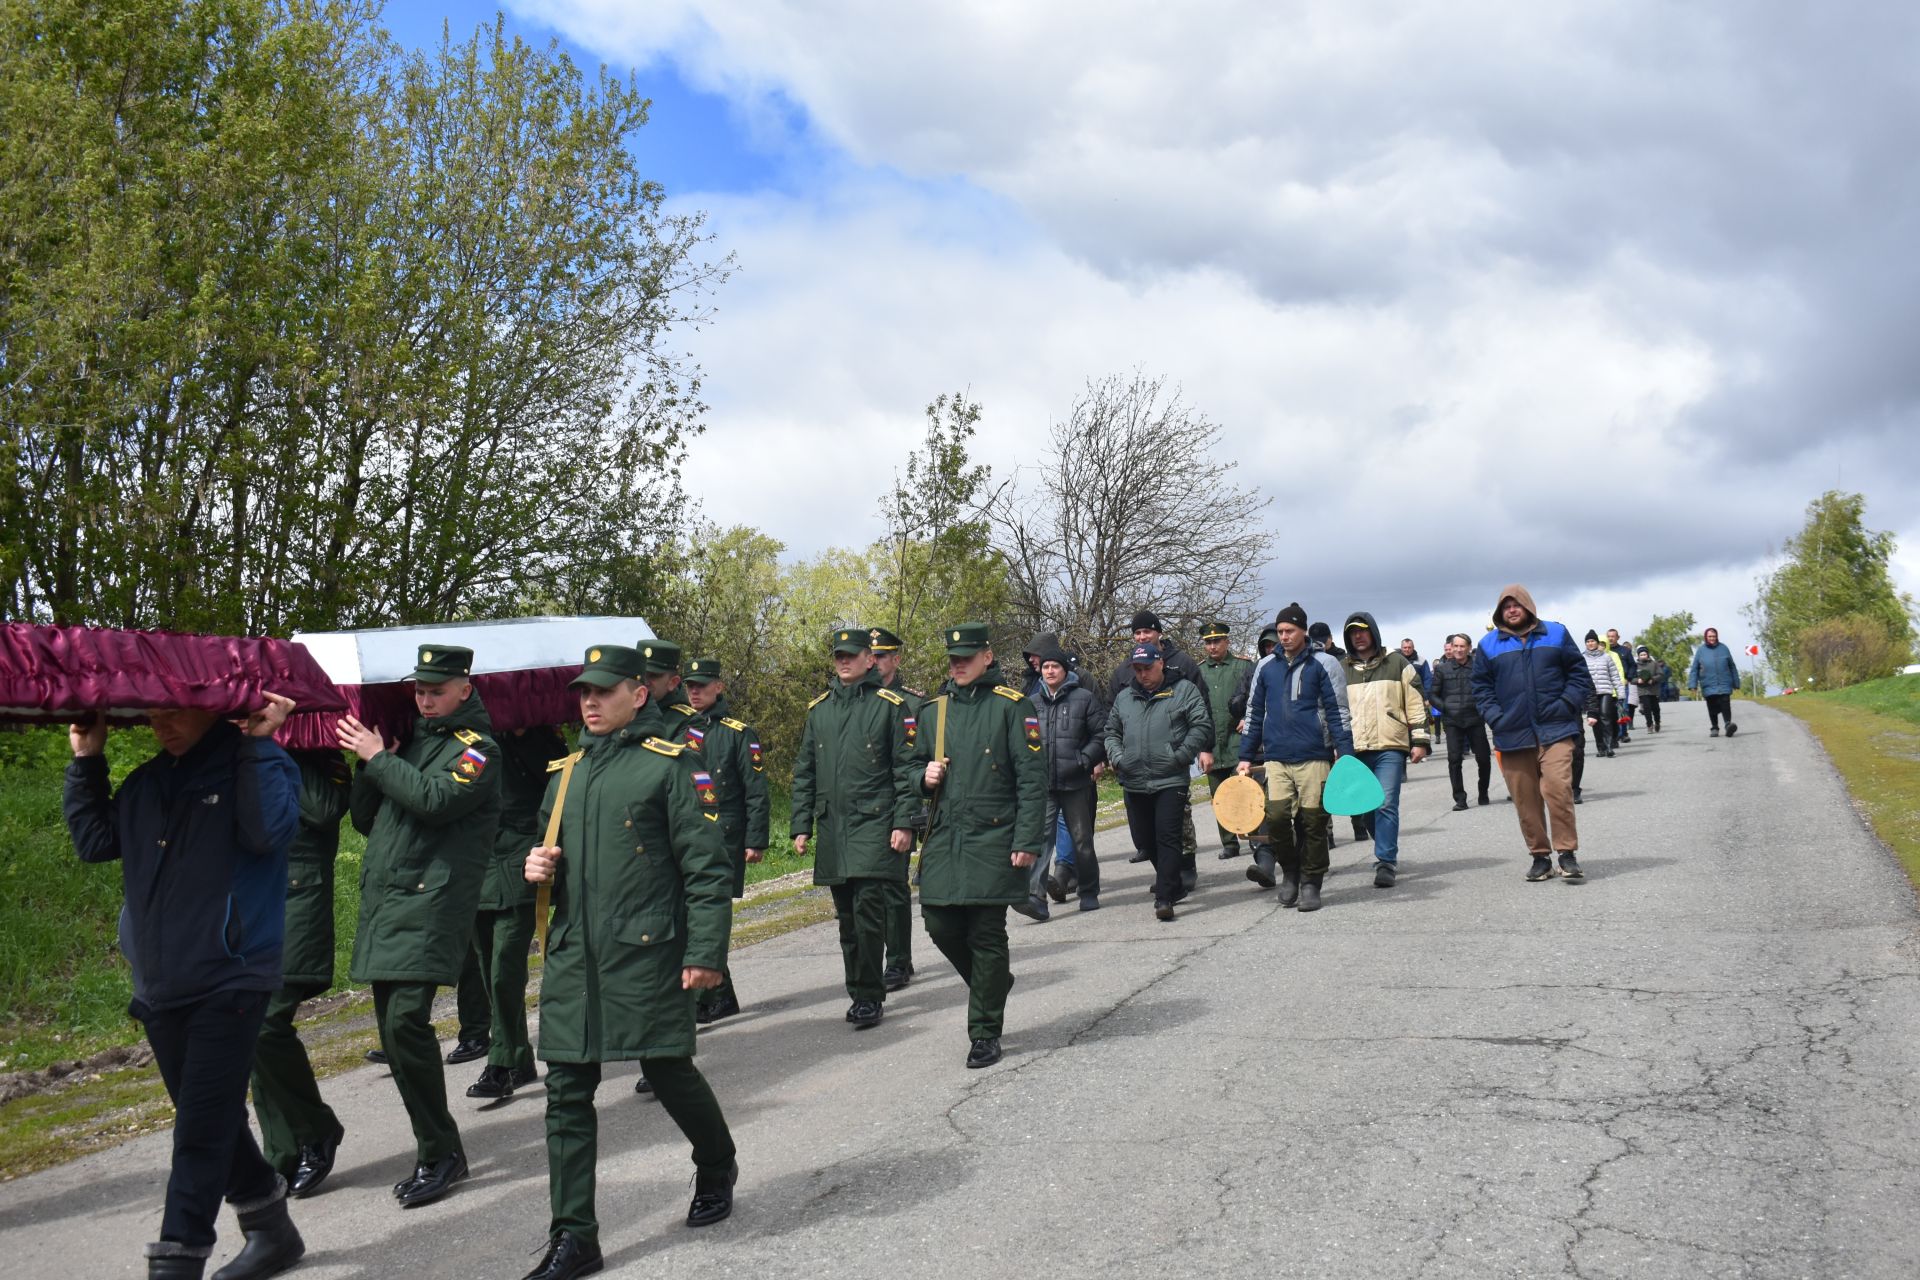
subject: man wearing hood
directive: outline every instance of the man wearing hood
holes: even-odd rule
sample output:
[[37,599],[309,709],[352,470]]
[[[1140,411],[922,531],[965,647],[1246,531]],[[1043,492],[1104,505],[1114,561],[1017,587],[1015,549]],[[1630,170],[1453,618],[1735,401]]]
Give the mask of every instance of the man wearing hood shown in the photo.
[[469,947],[488,862],[492,857],[501,811],[500,772],[490,718],[470,679],[473,655],[469,648],[422,644],[413,677],[418,718],[409,742],[391,751],[378,733],[348,715],[339,721],[339,743],[361,759],[348,802],[352,824],[366,838],[359,917],[350,969],[352,981],[371,984],[379,1035],[416,1138],[417,1162],[414,1174],[393,1187],[403,1209],[437,1200],[469,1173],[461,1136],[447,1105],[444,1067],[430,1016],[437,986],[455,986]]
[[1191,891],[1183,875],[1180,816],[1187,811],[1189,767],[1203,756],[1213,736],[1210,715],[1199,687],[1170,667],[1155,644],[1136,644],[1129,657],[1134,679],[1116,697],[1105,728],[1104,750],[1123,787],[1130,830],[1136,848],[1149,851],[1155,866],[1155,914],[1161,921],[1173,921],[1175,905]]
[[1094,844],[1097,781],[1104,767],[1104,730],[1108,712],[1092,691],[1082,686],[1065,652],[1053,647],[1040,655],[1041,687],[1030,697],[1039,714],[1041,735],[1048,764],[1046,832],[1053,833],[1064,820],[1071,857],[1058,860],[1049,872],[1044,855],[1036,864],[1034,890],[1044,887],[1056,902],[1064,903],[1069,894],[1078,893],[1080,911],[1098,910],[1099,870]]
[[[1208,701],[1213,729],[1214,752],[1213,767],[1206,772],[1210,796],[1234,773],[1254,665],[1252,661],[1231,652],[1229,627],[1223,622],[1213,622],[1201,630],[1205,657],[1199,665],[1200,677]],[[1238,836],[1221,825],[1217,828],[1221,844],[1220,860],[1230,860],[1241,855]]]
[[1550,854],[1559,851],[1559,873],[1572,881],[1583,877],[1576,855],[1579,844],[1573,806],[1572,773],[1574,742],[1583,736],[1582,716],[1593,689],[1583,657],[1564,624],[1540,620],[1532,596],[1523,585],[1504,587],[1492,615],[1494,624],[1476,646],[1471,670],[1475,702],[1489,729],[1532,862],[1526,879],[1541,882],[1554,876]]
[[1007,907],[1028,899],[1030,875],[1051,832],[1046,823],[1047,762],[1041,723],[1032,703],[1016,689],[1002,683],[986,623],[953,624],[946,631],[950,675],[943,686],[946,759],[928,760],[918,780],[933,803],[922,861],[921,911],[930,938],[969,987],[967,1068],[984,1068],[1000,1060],[1005,1003],[1013,983],[1006,920]]
[[1386,651],[1373,615],[1363,611],[1351,613],[1342,628],[1348,651],[1344,664],[1355,754],[1374,773],[1384,792],[1384,800],[1370,817],[1376,862],[1374,884],[1381,889],[1394,886],[1397,876],[1399,797],[1407,766],[1425,759],[1430,749],[1425,689],[1419,672],[1401,651]]
[[1710,718],[1711,736],[1720,736],[1720,721],[1725,718],[1727,737],[1737,734],[1731,711],[1731,693],[1739,687],[1740,676],[1730,650],[1720,643],[1717,628],[1707,627],[1703,634],[1703,644],[1694,651],[1688,674],[1688,689],[1699,691],[1705,698]]
[[[1135,647],[1151,644],[1160,655],[1166,670],[1190,683],[1198,690],[1203,702],[1207,702],[1207,689],[1194,658],[1178,648],[1156,613],[1143,609],[1132,616],[1131,627]],[[1190,793],[1183,793],[1181,821],[1181,860],[1180,877],[1184,893],[1191,892],[1197,885],[1197,839],[1191,814]],[[1116,667],[1107,685],[1107,704],[1113,707],[1122,693],[1134,682],[1134,665],[1129,657]],[[1211,739],[1200,748],[1205,759],[1200,762],[1203,771],[1211,770],[1214,745]],[[1145,847],[1138,847],[1133,862],[1145,861],[1152,857]]]

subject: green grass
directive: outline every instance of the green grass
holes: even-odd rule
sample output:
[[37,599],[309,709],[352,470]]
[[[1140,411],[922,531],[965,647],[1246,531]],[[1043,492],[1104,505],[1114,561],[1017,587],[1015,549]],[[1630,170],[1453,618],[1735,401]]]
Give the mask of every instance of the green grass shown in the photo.
[[1767,704],[1803,719],[1821,742],[1846,781],[1850,793],[1884,843],[1894,850],[1911,878],[1920,885],[1920,677],[1892,677],[1828,692],[1802,693],[1769,699]]

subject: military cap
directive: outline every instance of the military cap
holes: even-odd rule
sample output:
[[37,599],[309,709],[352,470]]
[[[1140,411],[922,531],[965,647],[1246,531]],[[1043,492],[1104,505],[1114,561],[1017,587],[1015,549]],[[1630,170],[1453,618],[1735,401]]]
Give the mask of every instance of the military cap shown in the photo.
[[885,653],[896,652],[902,648],[903,641],[896,634],[884,628],[876,627],[869,630],[872,651],[876,653]]
[[642,652],[631,647],[610,644],[593,646],[586,650],[583,670],[572,682],[570,687],[586,685],[604,689],[611,688],[625,680],[642,678],[647,662]]
[[698,658],[689,661],[686,665],[683,680],[689,684],[701,684],[721,680],[722,676],[721,666],[718,660],[713,658]]
[[1225,622],[1213,621],[1206,624],[1201,630],[1201,639],[1204,641],[1229,638],[1231,633],[1229,626]]
[[638,647],[645,664],[645,672],[650,675],[674,673],[680,671],[681,647],[678,643],[658,638],[650,638],[641,641]]
[[945,633],[946,646],[949,656],[970,656],[991,646],[990,629],[986,623],[964,622],[949,627]]
[[836,654],[850,654],[868,650],[873,646],[869,629],[856,627],[838,629],[832,633],[831,653]]
[[451,680],[470,676],[474,654],[470,648],[440,645],[429,642],[421,646],[417,655],[417,666],[411,677],[416,683],[441,684]]

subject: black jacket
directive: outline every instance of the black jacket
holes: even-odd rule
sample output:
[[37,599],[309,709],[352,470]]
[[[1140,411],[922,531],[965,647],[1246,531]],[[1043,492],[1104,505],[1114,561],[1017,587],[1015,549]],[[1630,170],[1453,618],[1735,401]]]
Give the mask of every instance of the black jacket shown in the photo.
[[1092,692],[1080,684],[1077,676],[1070,673],[1056,696],[1042,682],[1030,696],[1037,709],[1049,762],[1048,781],[1049,790],[1075,790],[1093,786],[1092,767],[1106,759],[1103,739],[1108,710]]
[[1472,669],[1470,663],[1457,663],[1444,655],[1433,664],[1431,682],[1427,689],[1429,703],[1440,708],[1444,723],[1465,729],[1483,722],[1472,692]]

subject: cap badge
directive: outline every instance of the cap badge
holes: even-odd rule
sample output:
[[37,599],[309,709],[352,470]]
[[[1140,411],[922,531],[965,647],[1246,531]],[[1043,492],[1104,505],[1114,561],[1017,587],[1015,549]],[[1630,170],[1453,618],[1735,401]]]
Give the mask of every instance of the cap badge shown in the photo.
[[961,633],[957,630],[952,632],[951,639],[955,642],[961,641]]
[[434,656],[432,651],[423,649],[420,655],[420,660],[422,664],[432,663]]
[[598,662],[601,658],[601,650],[596,648],[590,651],[588,655],[589,662]]
[[643,657],[650,658],[653,656],[653,648],[649,646],[643,649]]

